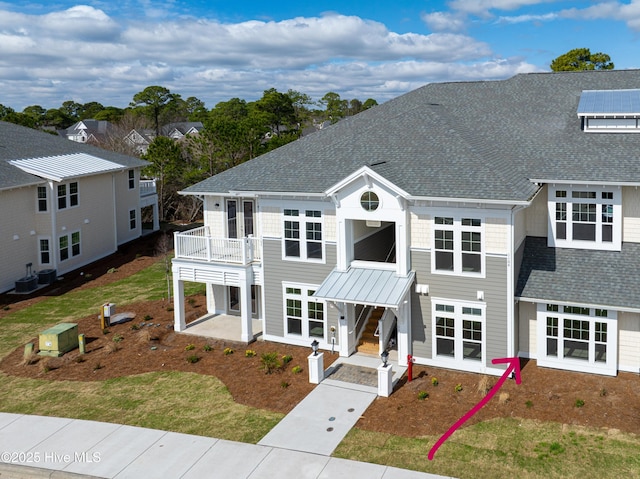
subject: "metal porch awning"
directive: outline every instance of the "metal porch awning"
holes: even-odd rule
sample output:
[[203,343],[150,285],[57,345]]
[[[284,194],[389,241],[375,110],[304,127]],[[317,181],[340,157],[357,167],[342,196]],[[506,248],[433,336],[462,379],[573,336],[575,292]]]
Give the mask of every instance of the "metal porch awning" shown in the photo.
[[370,305],[382,307],[398,308],[412,284],[415,276],[413,270],[406,276],[398,276],[395,271],[359,268],[350,268],[346,271],[339,271],[335,269],[328,275],[313,296],[328,301]]

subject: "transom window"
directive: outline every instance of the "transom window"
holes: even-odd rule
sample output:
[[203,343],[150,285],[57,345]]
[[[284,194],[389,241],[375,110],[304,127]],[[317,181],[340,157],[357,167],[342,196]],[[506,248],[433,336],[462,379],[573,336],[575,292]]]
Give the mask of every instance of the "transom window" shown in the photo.
[[549,186],[549,212],[552,219],[549,237],[549,241],[552,246],[580,247],[592,249],[600,249],[619,250],[621,245],[621,193],[619,188],[610,189],[591,187],[577,187],[573,189],[562,186]]
[[326,329],[326,312],[325,303],[313,297],[315,291],[315,287],[305,287],[293,285],[284,285],[285,326],[287,335],[297,337],[304,339],[317,339],[324,340]]
[[615,341],[616,317],[615,312],[604,309],[596,309],[582,306],[546,304],[546,307],[539,304],[538,313],[539,328],[538,332],[542,337],[538,342],[538,361],[540,365],[587,372],[592,372],[593,368],[607,369],[615,374],[616,362],[616,345]]
[[[284,215],[283,233],[284,239],[284,257],[289,258],[298,258],[302,260],[323,260],[323,236],[322,215],[321,211],[315,210],[306,210],[303,212],[297,209],[284,209],[283,215]],[[301,238],[301,232],[305,233]]]
[[377,194],[371,191],[367,191],[362,194],[360,199],[360,203],[363,209],[367,211],[375,211],[379,206],[379,198]]
[[482,241],[483,231],[481,219],[464,217],[460,218],[439,216],[434,218],[434,251],[432,265],[434,272],[438,272],[458,274],[484,274],[484,257]]
[[448,358],[452,360],[466,362],[471,361],[482,362],[483,356],[484,305],[468,305],[464,303],[446,303],[442,300],[434,300],[433,312],[434,322],[434,357]]

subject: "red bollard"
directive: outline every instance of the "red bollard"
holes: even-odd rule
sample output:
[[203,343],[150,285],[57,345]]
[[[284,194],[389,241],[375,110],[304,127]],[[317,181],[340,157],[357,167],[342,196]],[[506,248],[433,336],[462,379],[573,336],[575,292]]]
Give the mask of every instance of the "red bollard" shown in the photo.
[[407,372],[408,376],[408,382],[411,382],[412,380],[412,372],[413,358],[411,354],[410,353],[407,357],[408,368]]

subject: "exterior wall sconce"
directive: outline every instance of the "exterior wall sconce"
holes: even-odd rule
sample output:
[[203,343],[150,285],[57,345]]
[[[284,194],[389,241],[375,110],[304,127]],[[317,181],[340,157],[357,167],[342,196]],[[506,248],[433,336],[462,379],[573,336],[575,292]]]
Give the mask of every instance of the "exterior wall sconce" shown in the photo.
[[311,346],[313,351],[313,355],[316,356],[317,356],[319,347],[319,343],[315,338],[311,344]]
[[484,291],[477,291],[477,300],[482,301],[484,301]]
[[13,240],[18,240],[20,239],[19,235],[15,234],[17,235],[13,235]]

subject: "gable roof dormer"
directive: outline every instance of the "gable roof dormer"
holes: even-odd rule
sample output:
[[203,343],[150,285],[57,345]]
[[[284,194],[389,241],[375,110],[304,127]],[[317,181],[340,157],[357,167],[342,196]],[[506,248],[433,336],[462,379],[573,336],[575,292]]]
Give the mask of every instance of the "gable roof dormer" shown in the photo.
[[577,113],[579,118],[583,119],[583,128],[585,132],[640,132],[640,89],[627,89],[623,90],[584,90],[581,95]]

